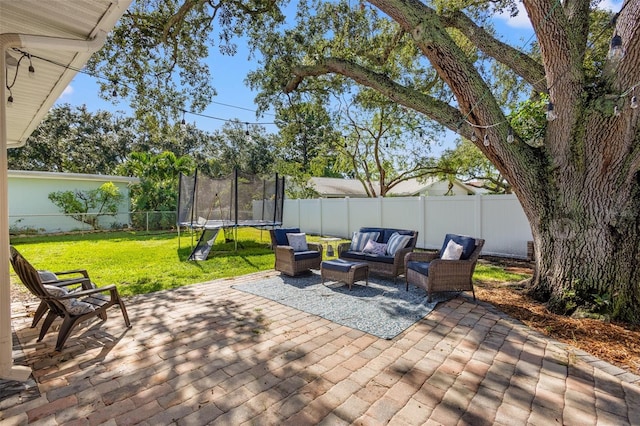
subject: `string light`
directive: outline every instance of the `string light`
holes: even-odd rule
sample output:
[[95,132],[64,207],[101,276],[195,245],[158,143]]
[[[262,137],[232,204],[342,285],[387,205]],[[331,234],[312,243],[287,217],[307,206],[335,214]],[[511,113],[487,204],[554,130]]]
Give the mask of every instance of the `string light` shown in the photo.
[[185,110],[182,110],[182,114],[181,127],[184,128],[186,127],[185,112]]
[[550,100],[547,105],[546,118],[548,122],[554,121],[556,118],[557,120],[557,115],[554,110],[554,105]]
[[489,138],[488,134],[485,134],[483,141],[484,146],[489,146],[490,144]]
[[615,105],[614,108],[613,115],[617,117],[618,116],[620,116],[620,111],[617,105]]
[[515,139],[514,136],[513,129],[510,127],[508,130],[507,142],[509,143],[513,143]]
[[[633,94],[630,101],[630,107],[633,109],[637,109],[639,105],[635,94]],[[635,87],[634,87],[631,92],[633,93],[635,89]]]
[[32,63],[31,56],[30,54],[27,54],[27,56],[29,60],[28,74],[31,79],[35,78],[35,69]]
[[610,49],[608,53],[608,59],[614,61],[618,61],[623,58],[625,52],[622,46],[622,40],[621,36],[616,33],[612,39],[610,45]]

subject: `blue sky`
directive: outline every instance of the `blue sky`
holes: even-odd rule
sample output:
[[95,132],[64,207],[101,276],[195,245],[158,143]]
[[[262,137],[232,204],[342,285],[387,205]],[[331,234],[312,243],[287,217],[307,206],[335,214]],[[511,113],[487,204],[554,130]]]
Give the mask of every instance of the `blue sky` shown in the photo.
[[[271,123],[274,117],[270,114],[256,119],[254,99],[257,94],[244,85],[244,79],[249,71],[256,69],[257,64],[248,60],[249,53],[246,45],[238,43],[238,52],[234,57],[220,55],[215,48],[211,50],[213,54],[209,61],[212,72],[213,83],[218,95],[202,114],[230,120],[237,119],[242,122],[250,122]],[[68,103],[75,107],[85,104],[90,111],[104,110],[129,112],[126,100],[121,100],[119,104],[115,105],[98,97],[98,86],[95,78],[79,72],[58,100],[57,103]],[[508,16],[497,16],[496,21],[497,30],[502,34],[507,34],[512,45],[520,47],[531,40],[532,31],[526,13],[520,3],[520,13],[515,19]],[[211,132],[222,127],[224,121],[198,117],[187,114],[186,120],[191,123],[195,123],[199,129]],[[619,11],[623,0],[606,0],[600,3],[600,8]],[[267,131],[273,132],[277,131],[276,126],[269,124],[264,124]]]

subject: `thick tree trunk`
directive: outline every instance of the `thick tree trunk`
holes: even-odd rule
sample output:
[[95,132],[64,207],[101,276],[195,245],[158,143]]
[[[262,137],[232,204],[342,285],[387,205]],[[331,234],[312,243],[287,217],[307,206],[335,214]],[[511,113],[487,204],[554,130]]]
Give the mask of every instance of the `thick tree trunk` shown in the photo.
[[[578,137],[572,144],[575,148],[572,158],[549,174],[545,185],[532,185],[518,195],[524,196],[523,205],[528,212],[533,233],[536,257],[536,271],[531,288],[533,294],[539,299],[547,302],[550,309],[555,312],[569,314],[576,309],[605,312],[620,320],[640,324],[640,260],[640,183],[638,174],[629,163],[635,143],[628,143],[639,138],[634,132],[625,134],[624,129],[634,127],[621,125],[636,121],[634,110],[627,110],[614,129],[608,128],[605,122],[595,114],[585,120],[585,133],[577,131]],[[529,189],[537,187],[543,194]]]

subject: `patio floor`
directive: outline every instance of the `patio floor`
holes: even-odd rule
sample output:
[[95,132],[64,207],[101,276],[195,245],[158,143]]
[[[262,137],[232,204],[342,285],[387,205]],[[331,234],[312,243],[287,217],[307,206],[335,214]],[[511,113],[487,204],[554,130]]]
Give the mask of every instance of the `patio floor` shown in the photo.
[[31,318],[26,314],[38,305],[14,305],[12,325],[23,348],[18,360],[33,367],[32,387],[0,400],[1,424],[127,425],[131,424],[226,425],[314,424],[481,425],[557,424],[606,425],[638,424],[640,417],[640,378],[572,347],[546,338],[484,303],[462,296],[437,306],[433,312],[392,340],[384,340],[275,302],[232,289],[232,285],[276,273],[271,271],[232,279],[220,280],[126,299],[133,327],[127,330],[118,309],[112,307],[108,322],[93,321],[75,330],[61,353],[54,352],[56,332],[49,332],[42,343],[36,342],[38,329],[29,329]]

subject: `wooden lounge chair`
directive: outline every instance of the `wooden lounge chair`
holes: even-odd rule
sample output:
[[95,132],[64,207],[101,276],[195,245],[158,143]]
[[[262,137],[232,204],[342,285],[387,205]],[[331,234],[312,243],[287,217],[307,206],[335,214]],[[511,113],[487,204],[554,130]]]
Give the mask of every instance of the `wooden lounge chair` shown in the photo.
[[[43,280],[41,275],[12,245],[10,249],[11,255],[10,260],[14,270],[22,282],[29,290],[33,294],[39,298],[46,306],[40,305],[36,313],[39,317],[34,317],[33,327],[43,315],[48,312],[40,331],[38,341],[42,340],[57,316],[63,318],[56,344],[56,351],[61,351],[66,341],[77,324],[85,320],[98,316],[105,322],[107,318],[106,310],[111,306],[116,305],[120,307],[127,327],[131,326],[125,306],[118,293],[116,286],[112,285],[94,289],[87,275],[77,279],[57,280]],[[82,286],[80,290],[70,292],[66,287],[76,283]]]
[[[432,299],[432,294],[436,292],[457,291],[471,291],[475,301],[475,292],[473,287],[472,276],[480,253],[484,244],[484,240],[452,234],[447,234],[442,248],[438,253],[418,252],[408,253],[405,257],[405,267],[406,287],[408,291],[409,283],[413,284],[426,290],[429,303]],[[464,247],[458,260],[446,260],[441,258],[451,240]]]

